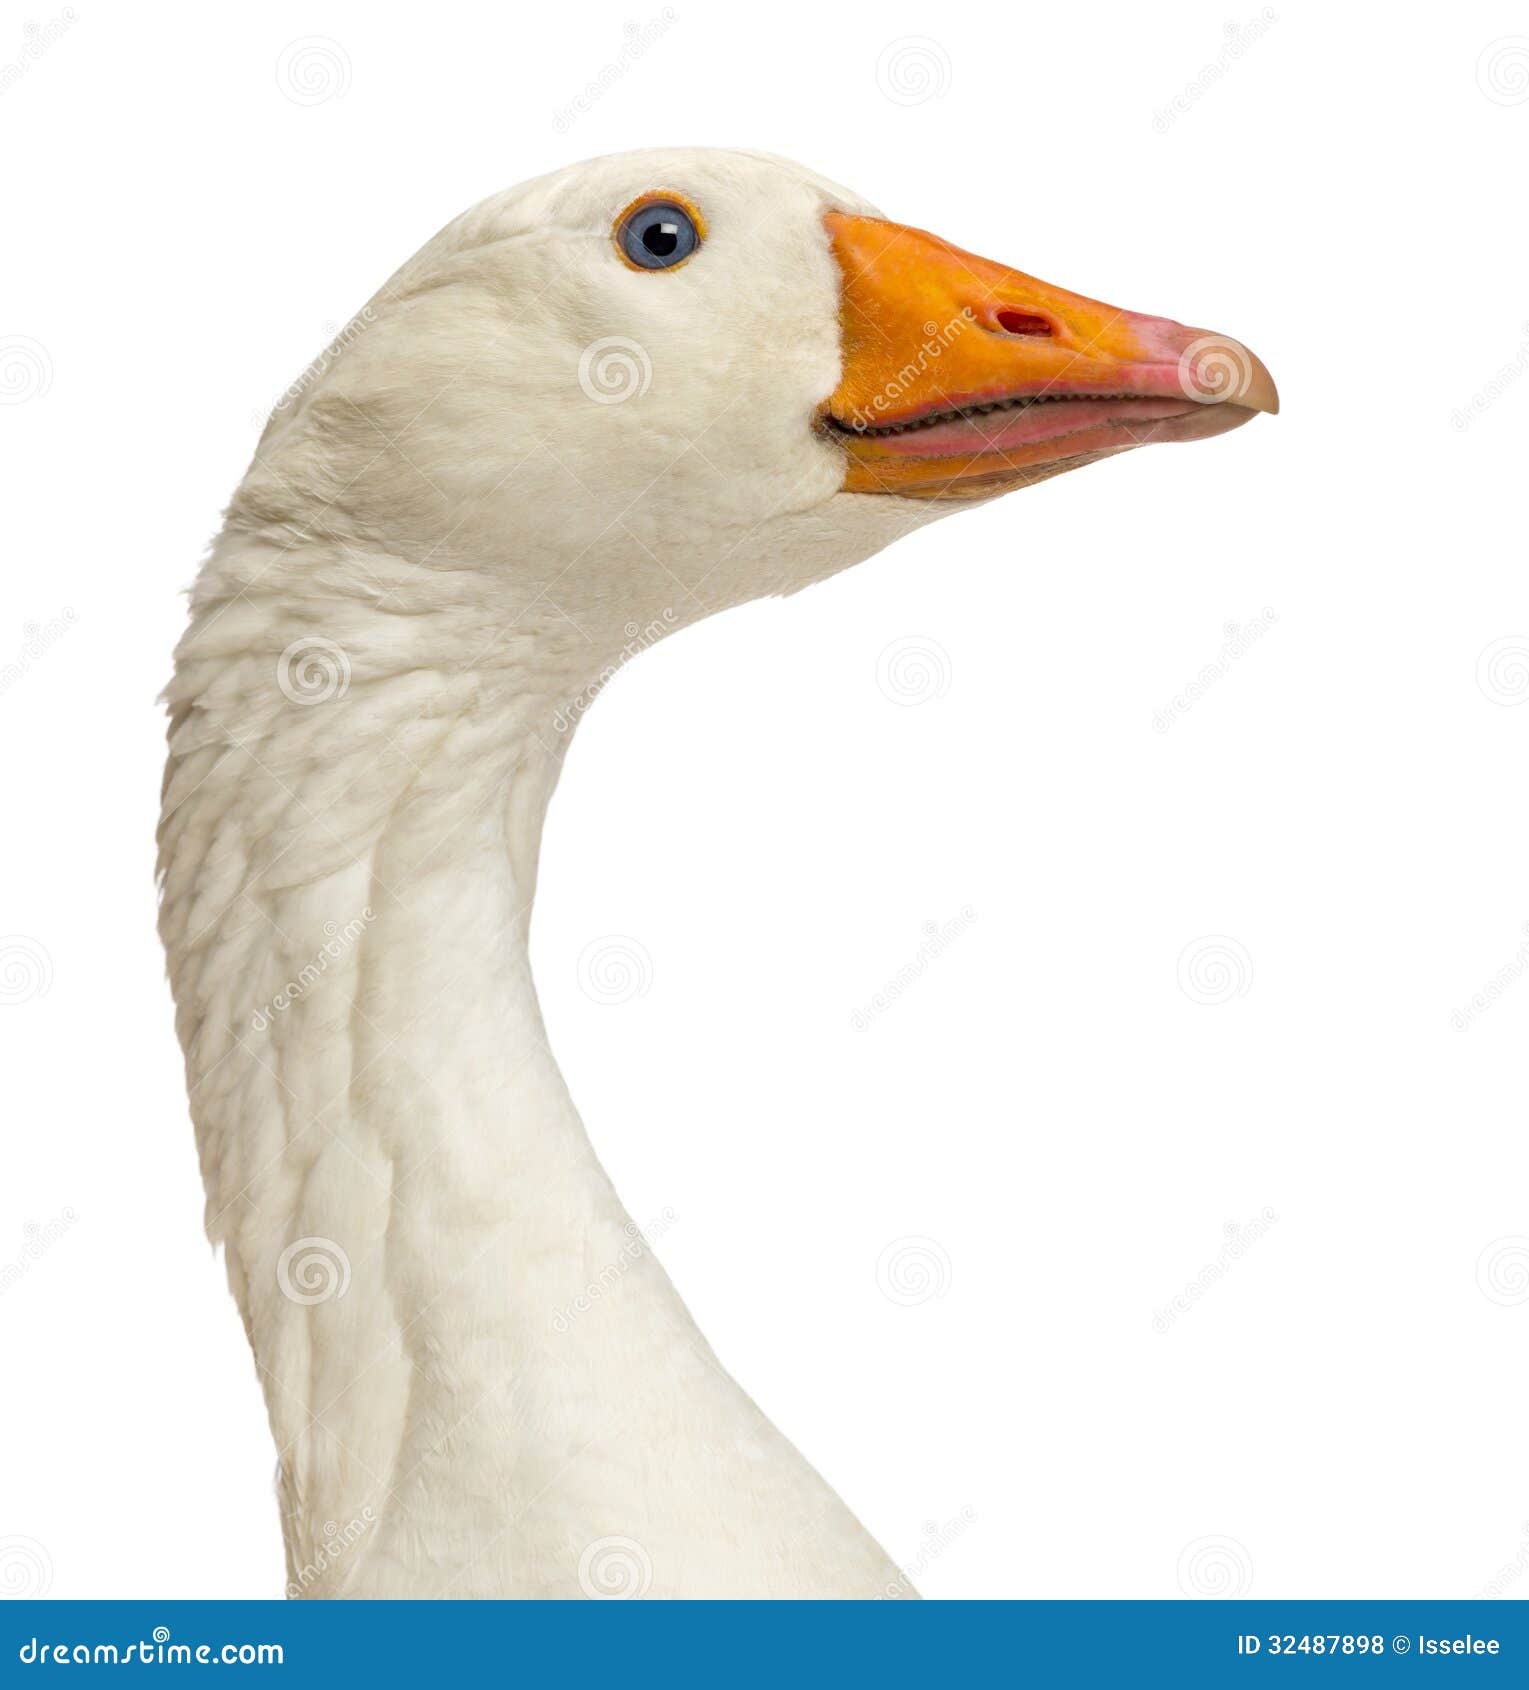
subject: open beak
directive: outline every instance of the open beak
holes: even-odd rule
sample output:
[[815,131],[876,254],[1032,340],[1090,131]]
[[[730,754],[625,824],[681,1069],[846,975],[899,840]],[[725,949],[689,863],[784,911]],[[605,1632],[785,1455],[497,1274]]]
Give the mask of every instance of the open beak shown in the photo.
[[1228,337],[1111,307],[963,251],[925,232],[878,219],[829,212],[824,221],[842,274],[843,378],[821,412],[821,424],[844,447],[848,464],[844,490],[930,498],[987,497],[1139,445],[1206,438],[1237,427],[1258,412],[1277,413],[1278,395],[1267,369],[1249,350]]

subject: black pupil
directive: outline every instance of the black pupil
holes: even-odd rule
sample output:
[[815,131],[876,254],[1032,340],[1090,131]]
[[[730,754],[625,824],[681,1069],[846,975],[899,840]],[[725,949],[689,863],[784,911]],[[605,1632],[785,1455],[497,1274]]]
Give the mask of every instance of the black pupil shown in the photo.
[[701,243],[699,233],[691,216],[684,207],[670,201],[653,201],[631,212],[621,226],[619,237],[622,248],[631,262],[639,268],[654,270],[672,268],[690,257]]

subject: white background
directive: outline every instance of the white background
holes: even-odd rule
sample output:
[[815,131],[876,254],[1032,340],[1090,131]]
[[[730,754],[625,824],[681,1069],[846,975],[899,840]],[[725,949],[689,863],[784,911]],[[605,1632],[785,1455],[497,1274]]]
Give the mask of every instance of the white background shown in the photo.
[[[576,740],[550,822],[533,948],[552,1038],[597,1145],[640,1223],[675,1211],[658,1249],[722,1357],[930,1596],[1424,1595],[1529,1594],[1529,1140],[1524,1081],[1529,985],[1517,981],[1529,910],[1529,603],[1523,472],[1529,368],[1529,46],[1517,8],[1453,4],[1412,28],[1388,10],[1242,5],[876,6],[457,6],[61,7],[39,0],[0,19],[0,142],[7,160],[0,727],[6,804],[0,879],[4,1093],[0,1322],[0,1559],[46,1572],[53,1596],[275,1596],[283,1583],[268,1431],[236,1311],[201,1234],[201,1191],[152,914],[162,686],[194,569],[275,397],[396,264],[463,205],[578,157],[649,144],[743,144],[796,156],[910,222],[1078,291],[1243,337],[1278,378],[1285,413],[1204,445],[1135,454],[943,523],[819,589],[713,620],[641,658],[612,685]],[[580,990],[580,954],[615,934],[637,958],[644,992],[612,1004]],[[968,905],[976,917],[868,1026],[853,1020]],[[1257,618],[1263,633],[1162,730],[1153,720]],[[292,81],[290,45],[322,36],[315,84]],[[658,38],[606,86],[632,20]],[[911,639],[931,679],[921,686],[884,654]],[[1462,1028],[1451,1019],[1497,976],[1506,986]],[[1184,1313],[1171,1300],[1221,1262]]]

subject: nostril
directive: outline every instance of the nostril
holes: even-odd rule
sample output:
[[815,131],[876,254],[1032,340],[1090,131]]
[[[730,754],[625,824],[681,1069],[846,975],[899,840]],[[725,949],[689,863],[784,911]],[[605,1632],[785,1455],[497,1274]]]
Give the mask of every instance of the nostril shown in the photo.
[[1015,309],[1005,308],[995,312],[995,321],[999,329],[1008,334],[1036,337],[1053,337],[1056,331],[1049,319],[1040,315]]

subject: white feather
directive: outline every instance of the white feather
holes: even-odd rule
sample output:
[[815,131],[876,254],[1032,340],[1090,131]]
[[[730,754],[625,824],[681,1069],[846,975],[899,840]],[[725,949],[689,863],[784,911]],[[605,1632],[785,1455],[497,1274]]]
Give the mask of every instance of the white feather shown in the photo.
[[[827,208],[870,209],[801,169],[753,154],[673,151],[596,160],[493,198],[453,222],[396,274],[272,419],[194,590],[192,622],[177,654],[161,843],[163,922],[214,1239],[221,1243],[270,1409],[292,1591],[317,1596],[579,1596],[598,1578],[602,1543],[652,1596],[866,1596],[909,1593],[893,1566],[831,1490],[720,1367],[596,1162],[545,1039],[525,947],[541,826],[577,707],[624,656],[635,628],[673,628],[761,594],[792,591],[849,565],[936,513],[930,506],[840,494],[842,459],[810,426],[839,369],[837,280],[820,219]],[[643,276],[616,260],[609,234],[616,213],[650,188],[683,192],[707,217],[706,263]],[[625,403],[596,403],[580,384],[580,357],[608,336],[635,344],[652,375]],[[587,1317],[558,1320],[591,1281],[607,1290]]]

